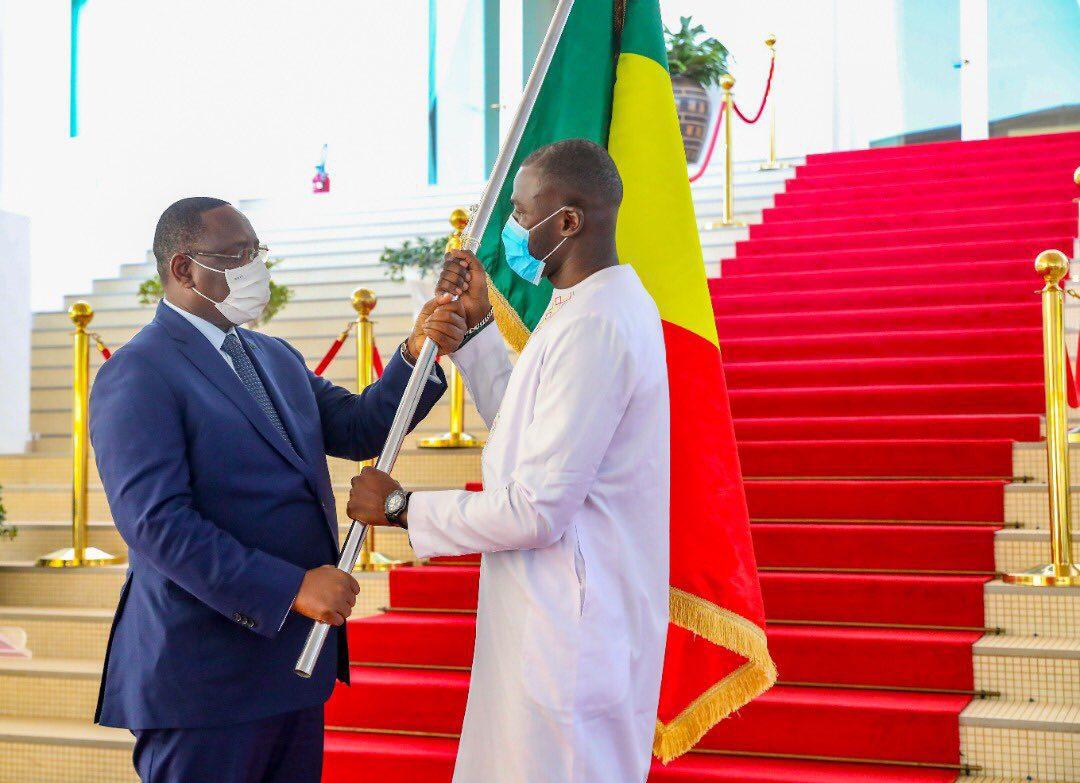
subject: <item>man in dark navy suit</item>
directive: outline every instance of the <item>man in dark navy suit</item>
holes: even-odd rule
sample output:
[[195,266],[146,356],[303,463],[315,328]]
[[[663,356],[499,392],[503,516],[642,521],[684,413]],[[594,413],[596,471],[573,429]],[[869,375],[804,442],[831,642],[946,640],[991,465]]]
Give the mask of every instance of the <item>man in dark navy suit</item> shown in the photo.
[[[465,328],[461,305],[443,299],[426,305],[410,337],[387,363],[382,378],[358,396],[311,373],[298,352],[282,340],[236,327],[258,317],[270,296],[266,254],[248,220],[224,200],[192,197],[169,206],[158,223],[153,246],[165,294],[154,319],[100,369],[90,401],[90,429],[97,462],[116,526],[128,545],[130,563],[110,636],[96,718],[103,725],[129,728],[136,737],[134,763],[144,783],[317,783],[322,773],[323,706],[337,678],[348,682],[348,656],[344,627],[360,587],[352,576],[336,569],[338,523],[326,455],[361,461],[380,453],[424,337],[431,336],[447,354],[460,344]],[[296,677],[292,668],[314,619],[335,625],[311,679]],[[416,420],[427,414],[446,386],[438,369],[423,389]]]

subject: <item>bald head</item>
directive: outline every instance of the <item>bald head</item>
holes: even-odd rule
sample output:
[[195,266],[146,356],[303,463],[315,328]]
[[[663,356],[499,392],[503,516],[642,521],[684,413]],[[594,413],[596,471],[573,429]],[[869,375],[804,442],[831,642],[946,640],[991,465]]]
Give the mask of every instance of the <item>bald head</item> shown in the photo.
[[553,190],[567,205],[602,211],[617,211],[622,200],[623,192],[622,181],[615,163],[605,148],[587,139],[576,138],[559,141],[537,149],[523,161],[522,165],[536,170],[543,187]]

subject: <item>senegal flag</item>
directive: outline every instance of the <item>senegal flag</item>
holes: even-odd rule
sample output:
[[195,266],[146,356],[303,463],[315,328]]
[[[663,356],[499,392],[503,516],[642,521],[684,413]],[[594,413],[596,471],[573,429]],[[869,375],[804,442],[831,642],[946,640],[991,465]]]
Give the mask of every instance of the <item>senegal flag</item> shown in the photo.
[[512,180],[522,160],[537,148],[565,138],[581,137],[606,145],[621,173],[625,191],[616,234],[621,262],[632,264],[658,305],[664,328],[671,399],[671,613],[654,751],[665,762],[687,752],[717,722],[770,687],[777,677],[763,631],[764,615],[723,369],[670,79],[657,0],[576,0],[478,252],[487,270],[498,324],[506,340],[519,352],[548,305],[553,288],[546,280],[536,287],[520,279],[505,263],[499,234],[511,211]]

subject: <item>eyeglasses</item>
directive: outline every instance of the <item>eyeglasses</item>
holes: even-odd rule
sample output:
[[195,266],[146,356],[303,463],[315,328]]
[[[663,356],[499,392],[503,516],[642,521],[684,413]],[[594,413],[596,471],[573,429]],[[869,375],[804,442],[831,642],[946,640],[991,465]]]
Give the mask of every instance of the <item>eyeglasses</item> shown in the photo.
[[263,245],[259,245],[254,248],[246,250],[234,255],[208,252],[193,250],[190,254],[206,257],[216,258],[234,262],[233,264],[226,264],[226,268],[232,268],[236,266],[240,266],[257,261],[267,263],[269,255],[269,250],[267,246]]

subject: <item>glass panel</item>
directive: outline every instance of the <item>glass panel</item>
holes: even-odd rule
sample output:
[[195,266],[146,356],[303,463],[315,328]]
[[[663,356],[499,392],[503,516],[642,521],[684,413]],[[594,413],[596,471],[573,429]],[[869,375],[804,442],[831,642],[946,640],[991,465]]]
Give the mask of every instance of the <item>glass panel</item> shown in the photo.
[[918,143],[960,138],[960,102],[960,15],[959,0],[897,0],[894,5],[900,100],[900,126],[896,135],[874,140],[872,146]]
[[1080,128],[1080,4],[1075,0],[988,0],[988,44],[990,136],[1004,136]]

